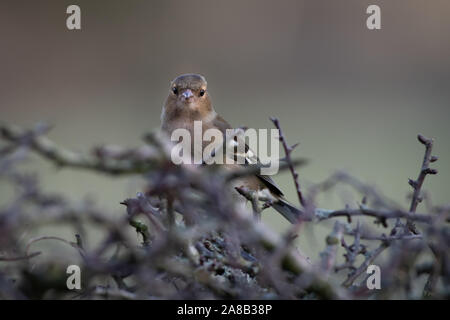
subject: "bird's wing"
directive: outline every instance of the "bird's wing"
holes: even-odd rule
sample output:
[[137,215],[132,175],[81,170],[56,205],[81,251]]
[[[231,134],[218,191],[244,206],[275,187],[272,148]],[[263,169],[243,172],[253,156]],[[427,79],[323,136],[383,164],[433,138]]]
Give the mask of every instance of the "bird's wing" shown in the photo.
[[226,129],[232,129],[231,125],[224,119],[219,115],[216,115],[212,121],[212,126],[220,130],[224,134],[226,133]]
[[[255,174],[265,186],[275,195],[279,196],[283,196],[283,193],[270,176]],[[255,153],[249,148],[247,144],[245,144],[245,154],[241,155],[239,154],[235,154],[235,161],[239,157],[245,157],[245,164],[248,165],[260,164],[259,160]],[[221,131],[225,135],[227,129],[232,129],[231,125],[224,119],[218,115],[213,119],[213,126]]]

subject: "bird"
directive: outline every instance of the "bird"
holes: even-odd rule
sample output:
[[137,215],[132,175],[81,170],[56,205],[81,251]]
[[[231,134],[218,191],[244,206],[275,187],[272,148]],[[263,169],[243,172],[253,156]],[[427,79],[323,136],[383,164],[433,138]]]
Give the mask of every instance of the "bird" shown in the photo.
[[[177,129],[187,129],[193,138],[194,124],[195,121],[201,121],[203,132],[211,128],[220,130],[225,135],[226,129],[233,129],[231,125],[215,111],[213,107],[211,97],[207,89],[207,82],[204,76],[199,74],[190,73],[180,75],[170,82],[170,90],[162,109],[161,118],[161,131],[169,136]],[[243,187],[251,191],[256,191],[261,194],[269,193],[272,200],[271,206],[292,224],[299,222],[302,211],[297,208],[286,200],[283,193],[270,176],[258,174],[242,177],[236,182],[236,186]],[[247,145],[245,151],[254,159],[249,159],[249,163],[255,163],[255,157],[257,159]],[[234,169],[243,165],[235,163],[233,164],[222,164],[228,169]],[[203,151],[194,149],[193,153]],[[203,142],[203,149],[207,143]],[[245,198],[241,194],[239,197]]]

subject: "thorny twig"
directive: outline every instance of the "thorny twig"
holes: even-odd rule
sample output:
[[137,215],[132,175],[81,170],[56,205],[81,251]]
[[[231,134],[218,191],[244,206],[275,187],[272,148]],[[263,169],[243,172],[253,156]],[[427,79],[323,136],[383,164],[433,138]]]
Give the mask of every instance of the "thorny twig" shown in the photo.
[[[414,191],[413,194],[409,211],[413,214],[415,213],[418,205],[422,200],[421,193],[421,189],[426,176],[430,174],[433,175],[437,174],[437,170],[429,167],[430,163],[438,160],[437,156],[432,156],[432,150],[434,141],[433,139],[429,139],[420,134],[419,133],[418,138],[419,142],[425,146],[425,152],[420,172],[417,180],[408,179],[408,181]],[[410,218],[409,218],[406,225],[409,230],[415,234],[419,233],[415,226]]]
[[300,186],[298,179],[298,174],[296,171],[291,158],[291,154],[292,152],[298,144],[292,145],[293,146],[288,146],[286,139],[282,130],[281,129],[279,121],[277,118],[271,118],[271,120],[279,131],[279,138],[285,152],[285,157],[294,180],[296,190],[300,204],[304,207],[306,207],[306,202],[304,199]]

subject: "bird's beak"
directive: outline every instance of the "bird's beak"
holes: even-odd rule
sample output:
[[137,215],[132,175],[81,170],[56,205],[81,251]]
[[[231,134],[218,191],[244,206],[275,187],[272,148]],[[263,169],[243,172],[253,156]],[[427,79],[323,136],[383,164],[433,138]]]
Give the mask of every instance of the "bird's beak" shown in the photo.
[[190,89],[185,90],[182,94],[182,97],[186,100],[187,100],[195,95],[193,93]]

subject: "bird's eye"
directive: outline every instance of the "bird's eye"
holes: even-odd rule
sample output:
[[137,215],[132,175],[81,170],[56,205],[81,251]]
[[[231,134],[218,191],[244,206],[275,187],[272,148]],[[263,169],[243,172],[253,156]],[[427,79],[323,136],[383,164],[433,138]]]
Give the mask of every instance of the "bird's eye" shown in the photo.
[[205,90],[203,89],[201,89],[199,94],[201,95],[199,96],[204,96],[205,92]]
[[174,88],[173,86],[172,91],[176,96],[178,93],[178,89],[175,87]]

